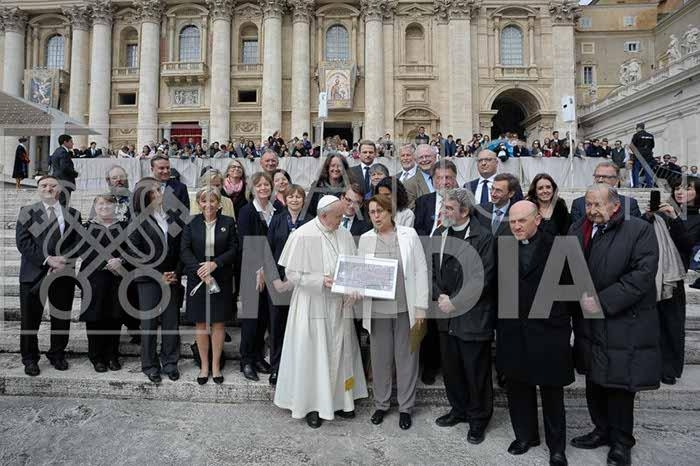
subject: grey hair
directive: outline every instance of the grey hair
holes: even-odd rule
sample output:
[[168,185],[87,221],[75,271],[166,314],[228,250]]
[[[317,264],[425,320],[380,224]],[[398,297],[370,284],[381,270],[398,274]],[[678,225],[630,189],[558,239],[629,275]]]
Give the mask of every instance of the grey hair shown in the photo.
[[475,199],[473,194],[470,190],[462,188],[457,188],[448,190],[444,194],[444,200],[457,201],[460,209],[468,210],[471,212],[475,204]]
[[200,187],[209,187],[211,182],[212,182],[216,179],[220,180],[221,183],[223,183],[224,179],[223,175],[220,172],[211,170],[206,172],[199,178],[198,183]]
[[608,195],[608,200],[614,204],[616,203],[620,203],[620,196],[618,193],[617,189],[605,183],[595,183],[587,188],[586,193],[587,194],[590,192],[605,191]]
[[406,151],[410,152],[412,156],[415,156],[416,149],[416,145],[413,143],[409,143],[402,145],[399,149],[399,154],[400,154],[405,151]]
[[611,161],[605,161],[600,162],[596,165],[595,170],[596,170],[601,167],[606,168],[613,168],[615,171],[618,178],[619,178],[620,174],[620,169],[617,164]]
[[416,154],[419,152],[424,150],[432,155],[435,155],[435,151],[433,147],[428,144],[422,143],[416,147],[414,154]]
[[390,176],[390,174],[387,168],[387,167],[380,163],[373,164],[375,165],[370,166],[369,173],[370,176],[375,173],[378,172],[382,172],[386,177]]
[[265,154],[269,153],[274,155],[277,160],[279,157],[277,153],[274,149],[268,148],[266,149],[265,149],[261,155],[261,158],[266,155]]

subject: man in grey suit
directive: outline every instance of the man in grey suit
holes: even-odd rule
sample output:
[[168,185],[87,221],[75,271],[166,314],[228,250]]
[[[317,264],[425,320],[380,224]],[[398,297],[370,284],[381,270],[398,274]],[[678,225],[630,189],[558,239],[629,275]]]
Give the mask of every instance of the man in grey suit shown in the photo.
[[358,145],[360,154],[360,164],[355,166],[351,167],[349,172],[351,180],[358,183],[362,189],[363,196],[371,191],[370,176],[369,169],[374,163],[376,156],[376,144],[369,140],[361,140]]
[[[609,185],[614,188],[618,188],[620,181],[620,169],[615,162],[607,160],[598,164],[594,171],[593,178],[595,183],[604,183]],[[633,198],[619,195],[621,205],[620,209],[625,218],[634,217],[641,218],[641,212],[639,208],[637,200]],[[572,225],[585,216],[585,197],[579,197],[573,201],[571,209],[571,219]]]
[[416,149],[415,153],[418,165],[418,170],[416,170],[416,175],[411,178],[405,185],[406,190],[409,202],[409,208],[414,209],[416,199],[424,195],[436,192],[430,175],[437,159],[437,155],[434,148],[427,144],[421,144]]
[[399,149],[399,158],[402,168],[402,170],[396,173],[395,177],[405,185],[412,178],[416,175],[417,170],[417,166],[415,154],[415,145],[411,143],[403,145]]

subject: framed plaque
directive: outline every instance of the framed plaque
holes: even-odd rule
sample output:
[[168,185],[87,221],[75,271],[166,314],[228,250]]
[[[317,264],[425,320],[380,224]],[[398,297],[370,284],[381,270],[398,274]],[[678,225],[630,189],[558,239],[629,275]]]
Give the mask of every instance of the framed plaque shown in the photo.
[[335,293],[346,294],[357,292],[363,296],[385,299],[395,299],[396,283],[398,271],[398,260],[392,259],[373,258],[350,255],[340,255],[337,262],[334,277],[334,281],[331,291]]

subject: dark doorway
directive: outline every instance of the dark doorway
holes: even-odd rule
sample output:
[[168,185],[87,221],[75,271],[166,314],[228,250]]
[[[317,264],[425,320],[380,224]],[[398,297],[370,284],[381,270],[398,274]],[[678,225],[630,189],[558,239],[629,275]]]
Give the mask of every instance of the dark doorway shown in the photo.
[[352,127],[351,123],[333,122],[326,122],[324,126],[323,139],[330,137],[339,136],[341,140],[344,139],[348,142],[348,148],[352,148],[353,140],[353,134]]
[[522,140],[525,138],[525,129],[522,125],[526,116],[520,104],[511,98],[507,97],[498,97],[493,104],[492,109],[497,110],[497,114],[492,119],[491,138],[496,139],[501,134],[509,132],[516,132]]

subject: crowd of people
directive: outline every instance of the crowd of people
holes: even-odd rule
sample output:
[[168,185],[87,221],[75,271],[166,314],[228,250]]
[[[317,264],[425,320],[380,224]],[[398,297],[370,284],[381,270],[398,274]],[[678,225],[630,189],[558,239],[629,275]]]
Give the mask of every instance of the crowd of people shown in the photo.
[[[389,413],[392,384],[396,382],[400,429],[410,429],[418,379],[431,386],[442,372],[451,411],[435,420],[441,428],[468,422],[468,443],[482,443],[493,413],[492,344],[495,338],[497,382],[505,387],[514,438],[507,452],[517,456],[540,444],[536,390],[539,385],[550,465],[567,464],[564,387],[574,382],[574,370],[586,375],[586,398],[594,430],[570,441],[575,448],[609,447],[608,464],[630,465],[635,393],[674,383],[683,371],[685,306],[684,277],[700,235],[699,182],[691,176],[674,185],[671,197],[643,211],[635,199],[619,195],[620,165],[614,160],[600,160],[586,193],[567,207],[552,176],[541,172],[525,190],[512,173],[497,173],[500,149],[480,146],[474,153],[479,176],[459,188],[457,166],[437,151],[420,131],[420,143],[396,146],[402,169],[392,175],[381,162],[375,141],[358,142],[358,164],[351,167],[342,151],[328,150],[318,178],[308,193],[278,166],[281,147],[267,146],[260,155],[260,172],[247,174],[241,160],[232,159],[224,172],[204,166],[193,198],[171,170],[169,153],[158,153],[149,159],[152,173],[131,187],[126,171],[116,163],[105,175],[106,192],[95,197],[87,222],[69,205],[76,174],[71,161],[72,137],[61,135],[53,173],[38,180],[38,202],[21,209],[17,224],[17,246],[20,252],[21,354],[27,376],[39,376],[38,330],[46,299],[57,312],[51,314],[52,337],[46,355],[56,370],[67,370],[66,350],[75,276],[82,291],[81,320],[86,322],[90,359],[96,372],[120,371],[119,335],[122,324],[140,337],[142,371],[151,383],[160,384],[164,375],[178,381],[180,309],[185,302],[186,320],[195,324],[199,384],[224,383],[225,324],[236,316],[241,325],[240,372],[254,382],[264,373],[275,388],[274,403],[317,429],[326,420],[355,417],[355,400],[367,397],[367,377],[371,372],[375,409],[369,420],[378,426]],[[398,263],[394,299],[372,298],[359,292],[333,293],[335,267],[342,255],[393,259]],[[578,293],[574,301],[560,301],[559,284],[574,284]],[[360,337],[369,336],[369,358],[362,359]],[[546,276],[550,262],[561,264],[554,277]]]

